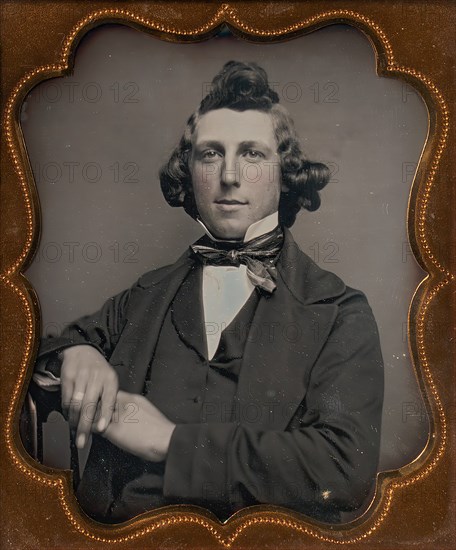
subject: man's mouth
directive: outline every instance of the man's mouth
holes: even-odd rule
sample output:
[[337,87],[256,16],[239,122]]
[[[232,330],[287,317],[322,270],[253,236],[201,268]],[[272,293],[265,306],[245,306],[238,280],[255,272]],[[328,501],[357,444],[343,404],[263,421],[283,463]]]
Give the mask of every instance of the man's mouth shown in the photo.
[[228,215],[234,215],[238,212],[243,210],[241,209],[248,204],[246,201],[244,201],[233,199],[220,199],[215,201],[214,201],[217,209],[219,212]]
[[218,200],[214,201],[218,204],[233,205],[244,205],[248,203],[244,201],[242,201],[231,199],[220,199],[222,200]]

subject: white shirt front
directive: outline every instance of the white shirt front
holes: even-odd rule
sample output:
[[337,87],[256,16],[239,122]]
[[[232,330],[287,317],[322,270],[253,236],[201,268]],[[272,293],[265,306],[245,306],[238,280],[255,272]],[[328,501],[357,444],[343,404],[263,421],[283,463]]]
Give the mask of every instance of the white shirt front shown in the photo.
[[[209,360],[213,358],[218,347],[222,331],[229,325],[249,298],[255,287],[251,282],[247,274],[247,267],[243,263],[239,267],[233,266],[203,266],[202,293],[207,349],[207,356]],[[250,225],[243,239],[246,242],[271,231],[278,226],[278,211]],[[214,241],[218,240],[211,235],[204,223],[198,220],[206,233]]]

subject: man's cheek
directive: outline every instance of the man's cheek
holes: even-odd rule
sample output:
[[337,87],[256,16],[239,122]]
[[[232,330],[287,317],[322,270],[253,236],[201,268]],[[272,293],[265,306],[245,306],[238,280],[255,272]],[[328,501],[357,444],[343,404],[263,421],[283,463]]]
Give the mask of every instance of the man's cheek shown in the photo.
[[203,163],[198,166],[197,172],[197,176],[199,181],[204,184],[209,184],[219,177],[220,167],[218,163]]

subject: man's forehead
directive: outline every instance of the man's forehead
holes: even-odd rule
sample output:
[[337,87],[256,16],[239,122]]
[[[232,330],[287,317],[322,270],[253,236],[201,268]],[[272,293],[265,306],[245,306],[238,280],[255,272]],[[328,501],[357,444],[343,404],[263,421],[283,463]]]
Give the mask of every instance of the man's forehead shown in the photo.
[[269,142],[271,139],[275,140],[271,116],[267,113],[256,110],[236,111],[224,108],[210,111],[202,116],[197,125],[194,137],[196,143],[207,141],[236,141],[240,142],[249,141]]

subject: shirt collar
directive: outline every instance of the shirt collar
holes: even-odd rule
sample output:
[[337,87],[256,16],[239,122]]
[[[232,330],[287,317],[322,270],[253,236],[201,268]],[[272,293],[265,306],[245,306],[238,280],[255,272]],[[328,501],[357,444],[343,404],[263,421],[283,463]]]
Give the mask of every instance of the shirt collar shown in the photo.
[[[277,211],[255,222],[249,226],[247,230],[243,239],[243,242],[247,242],[253,239],[269,232],[275,229],[278,225],[278,211]],[[213,236],[202,220],[198,218],[197,220],[204,230],[206,234],[210,238],[214,241],[219,242],[226,242],[227,240],[218,239]],[[235,242],[240,242],[238,241],[232,241]]]

